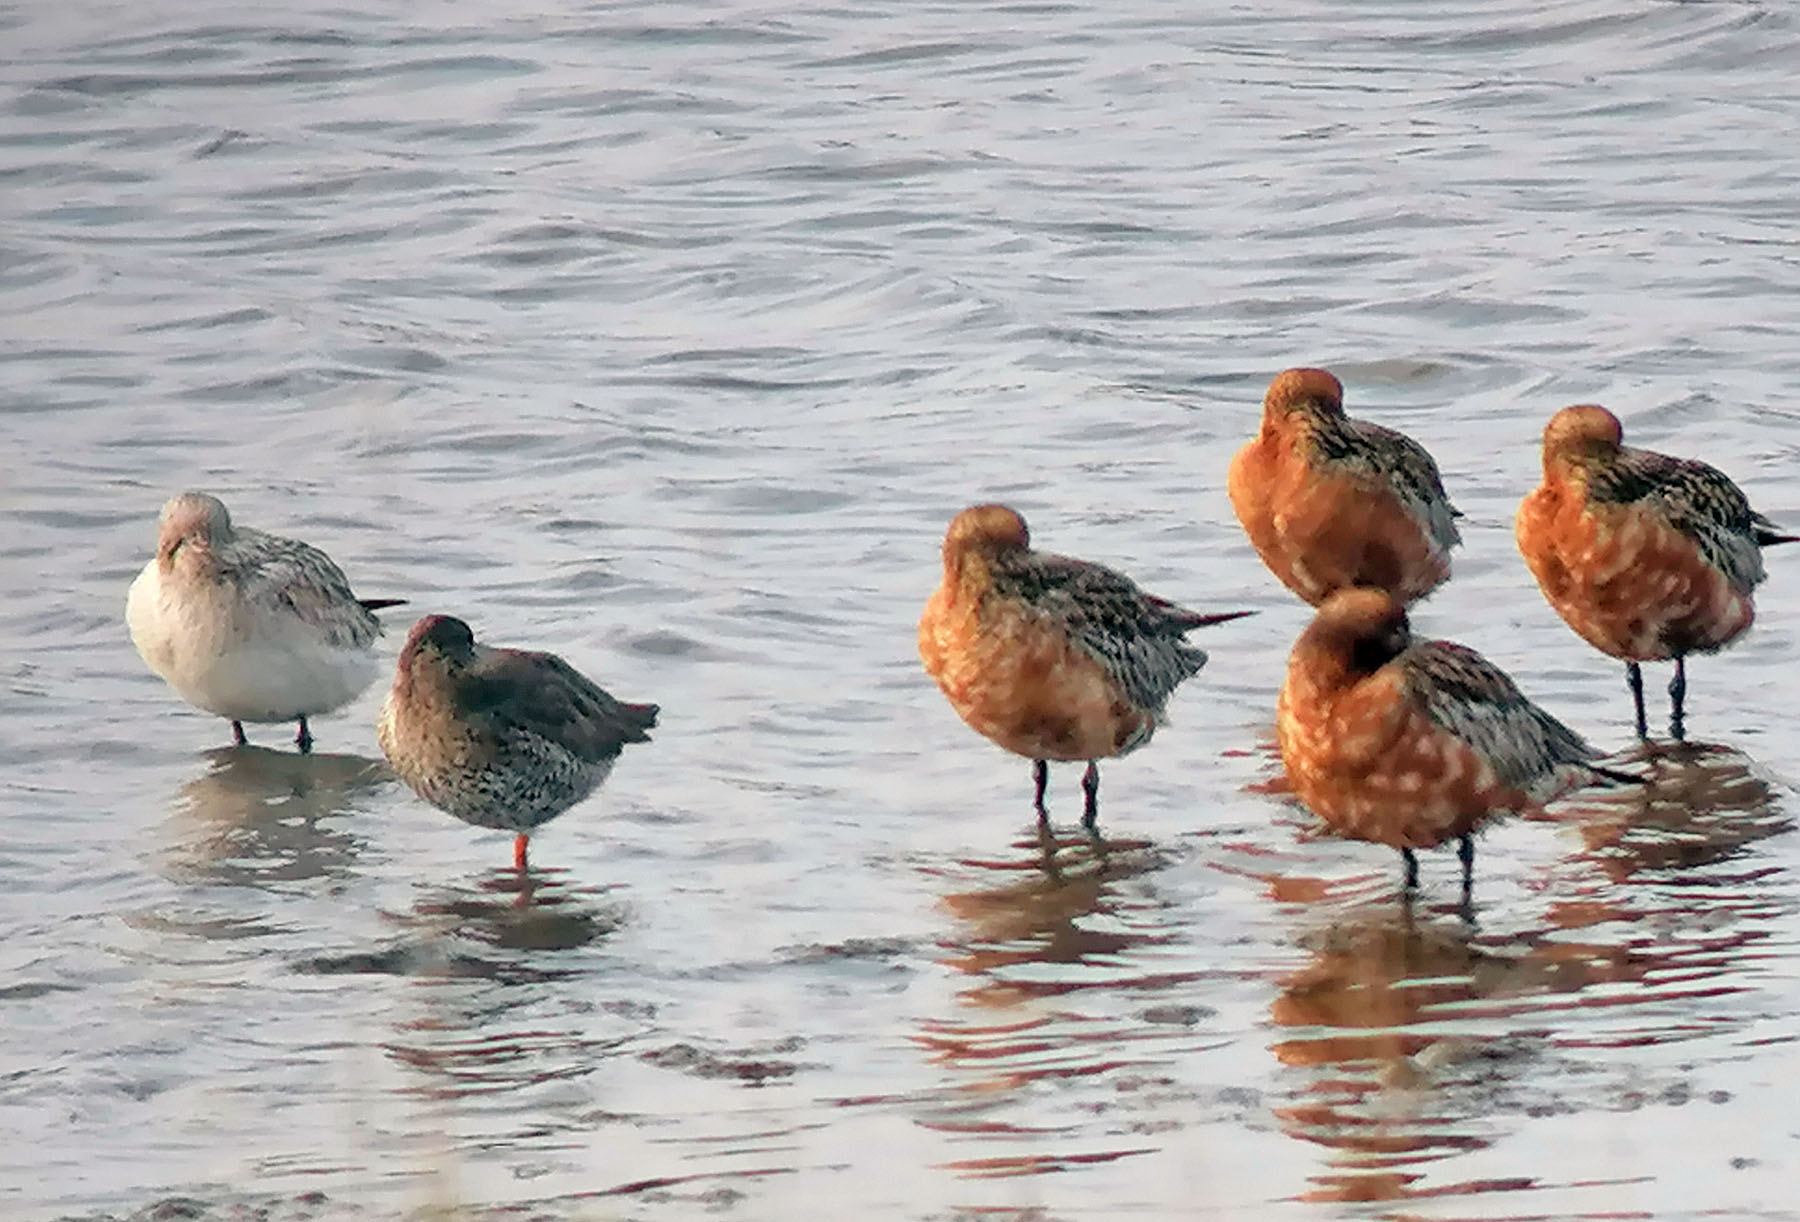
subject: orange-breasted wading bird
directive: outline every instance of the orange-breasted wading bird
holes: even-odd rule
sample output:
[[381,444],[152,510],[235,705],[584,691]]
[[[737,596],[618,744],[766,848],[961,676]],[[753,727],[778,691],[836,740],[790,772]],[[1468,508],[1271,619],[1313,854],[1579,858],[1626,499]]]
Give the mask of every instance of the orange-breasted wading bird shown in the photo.
[[473,826],[515,831],[514,864],[526,868],[529,832],[586,798],[606,778],[625,745],[647,741],[659,713],[658,705],[621,703],[553,654],[477,645],[467,624],[456,618],[434,615],[417,620],[403,646],[378,725],[378,742],[398,775],[423,799]]
[[1277,375],[1266,392],[1261,430],[1232,460],[1227,481],[1230,500],[1254,547],[1277,579],[1315,607],[1336,590],[1357,586],[1384,589],[1410,605],[1449,578],[1451,549],[1460,543],[1456,512],[1446,496],[1436,464],[1422,446],[1397,431],[1345,416],[1339,379],[1323,369],[1296,368]]
[[1049,825],[1044,800],[1049,761],[1087,761],[1083,825],[1092,833],[1098,816],[1098,760],[1124,755],[1148,743],[1176,686],[1202,669],[1208,655],[1183,639],[1188,630],[1250,615],[1248,611],[1202,615],[1145,592],[1126,576],[1095,563],[1032,551],[1024,518],[1004,505],[981,505],[964,510],[950,523],[943,545],[944,574],[919,623],[919,649],[926,669],[967,724],[1005,749],[1034,761],[1035,807],[1041,825]]
[[1603,406],[1576,405],[1557,412],[1543,434],[1543,483],[1521,503],[1516,522],[1517,545],[1551,605],[1578,635],[1603,652],[1626,661],[1638,737],[1648,737],[1640,662],[1674,659],[1676,671],[1669,685],[1672,737],[1684,738],[1685,658],[1691,653],[1714,653],[1739,637],[1755,619],[1753,590],[1765,577],[1761,548],[1798,540],[1752,509],[1742,491],[1725,475],[1707,464],[1623,446],[1621,422]]
[[1278,702],[1277,734],[1285,767],[1296,794],[1337,835],[1384,844],[1402,851],[1407,889],[1417,886],[1416,850],[1458,839],[1466,903],[1472,885],[1473,833],[1496,814],[1531,810],[1569,788],[1594,779],[1632,780],[1591,766],[1596,753],[1582,738],[1524,697],[1506,674],[1465,645],[1413,639],[1403,604],[1385,591],[1352,588],[1330,596],[1297,640]]

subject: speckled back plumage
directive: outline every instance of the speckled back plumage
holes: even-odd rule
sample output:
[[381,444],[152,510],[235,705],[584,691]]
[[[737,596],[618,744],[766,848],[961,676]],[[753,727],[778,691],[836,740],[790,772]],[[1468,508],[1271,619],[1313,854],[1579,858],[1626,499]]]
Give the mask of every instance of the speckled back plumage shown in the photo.
[[368,648],[381,633],[380,623],[372,612],[357,600],[342,569],[322,551],[306,543],[248,528],[236,528],[213,546],[224,576],[237,584],[247,604],[280,609],[317,628],[332,644],[347,648]]
[[1182,682],[1200,672],[1208,659],[1205,651],[1184,641],[1184,632],[1216,620],[1147,593],[1126,576],[1100,565],[1063,556],[1021,550],[998,554],[991,567],[996,595],[1020,600],[1063,627],[1084,652],[1095,660],[1132,704],[1161,720],[1168,698]]
[[416,623],[404,647],[378,729],[379,741],[396,771],[424,800],[474,825],[520,831],[541,825],[588,796],[605,779],[626,744],[648,741],[659,707],[618,701],[553,654],[477,646],[462,621],[433,616]]
[[1647,506],[1696,543],[1707,563],[1719,570],[1739,593],[1748,593],[1766,577],[1760,545],[1777,538],[1775,524],[1752,509],[1744,493],[1726,475],[1702,461],[1677,458],[1646,450],[1621,447],[1612,456],[1588,464],[1588,496],[1597,503]]
[[1321,465],[1336,466],[1356,478],[1378,482],[1392,489],[1410,514],[1421,524],[1438,548],[1446,552],[1462,542],[1436,463],[1421,445],[1398,431],[1336,413],[1319,412],[1312,415],[1307,437],[1314,457]]
[[1446,641],[1414,641],[1397,658],[1409,693],[1434,724],[1463,741],[1491,768],[1500,783],[1523,792],[1538,802],[1554,796],[1568,779],[1568,771],[1596,757],[1597,752],[1576,733],[1527,699],[1508,676],[1469,647]]

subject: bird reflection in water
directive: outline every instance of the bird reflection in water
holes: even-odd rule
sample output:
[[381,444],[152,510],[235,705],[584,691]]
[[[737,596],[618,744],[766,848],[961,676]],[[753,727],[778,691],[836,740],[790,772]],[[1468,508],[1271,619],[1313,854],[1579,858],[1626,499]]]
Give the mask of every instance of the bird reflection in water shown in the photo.
[[340,754],[303,754],[245,746],[218,748],[204,753],[210,762],[206,772],[183,785],[173,803],[171,844],[165,855],[165,874],[176,882],[261,886],[342,874],[355,858],[359,838],[331,824],[336,817],[348,813],[360,798],[392,779],[384,764],[366,757]]
[[[939,903],[959,924],[943,942],[940,963],[970,978],[957,995],[963,1008],[950,1018],[924,1020],[914,1041],[945,1072],[947,1083],[920,1124],[961,1139],[1004,1141],[1004,1154],[950,1161],[945,1168],[962,1176],[993,1177],[1057,1171],[1149,1152],[1141,1137],[1122,1148],[1111,1118],[1090,1137],[1082,1133],[1096,1116],[1124,1103],[1122,1078],[1165,1054],[1143,1041],[1189,1038],[1192,1018],[1169,998],[1202,978],[1181,948],[1167,907],[1137,881],[1165,863],[1149,842],[1056,837],[1046,829],[1014,844],[1023,856],[958,862],[959,882],[976,870],[998,884],[950,892]],[[1081,1105],[1059,1091],[1050,1107],[1076,1107],[1060,1124],[1047,1113],[1041,1086],[1087,1082],[1076,1094],[1106,1093]],[[1176,1017],[1148,1022],[1140,1015],[1147,1005]]]
[[[379,949],[319,956],[296,965],[298,970],[321,975],[384,975],[408,978],[413,984],[392,1037],[382,1046],[390,1059],[419,1073],[407,1092],[454,1109],[428,1108],[419,1133],[437,1140],[457,1129],[462,1097],[586,1076],[599,1068],[603,1054],[638,1030],[642,1016],[627,1003],[614,1018],[582,1008],[571,1019],[567,995],[549,986],[581,975],[592,966],[570,952],[595,945],[624,923],[623,906],[605,901],[598,892],[568,885],[561,870],[502,870],[483,873],[466,886],[434,886],[405,912],[386,915],[402,934]],[[518,1103],[520,1117],[529,1115],[529,1100]]]
[[1480,1190],[1481,1185],[1423,1188],[1424,1166],[1468,1150],[1484,1148],[1493,1139],[1478,1107],[1462,1106],[1430,1088],[1445,1076],[1472,1087],[1487,1075],[1505,1074],[1508,1059],[1529,1053],[1502,1040],[1481,1041],[1445,1035],[1438,1009],[1514,994],[1530,987],[1530,971],[1514,958],[1485,951],[1472,944],[1468,924],[1459,920],[1415,920],[1390,905],[1373,905],[1301,936],[1310,962],[1283,980],[1270,1014],[1277,1025],[1298,1030],[1271,1045],[1282,1064],[1319,1070],[1295,1101],[1275,1109],[1285,1131],[1330,1151],[1330,1168],[1314,1177],[1302,1200],[1367,1201]]
[[405,931],[403,940],[379,956],[411,980],[394,1012],[394,1025],[381,1050],[403,1072],[399,1094],[412,1103],[402,1148],[437,1180],[436,1193],[449,1201],[464,1196],[462,1181],[476,1168],[531,1167],[534,1174],[573,1174],[584,1162],[595,1124],[606,1122],[584,1081],[606,1071],[621,1047],[640,1037],[655,1008],[623,1001],[591,1006],[589,985],[570,985],[594,970],[588,951],[623,924],[623,909],[592,890],[571,886],[562,870],[506,869],[484,872],[462,886],[435,886],[422,893],[409,911],[388,916]]
[[[1622,884],[1640,875],[1660,879],[1672,871],[1687,872],[1736,859],[1746,846],[1789,829],[1793,820],[1782,810],[1777,792],[1748,756],[1730,746],[1693,742],[1642,745],[1627,759],[1627,766],[1643,775],[1646,784],[1589,793],[1580,801],[1565,804],[1548,817],[1575,825],[1586,847],[1586,860],[1597,863],[1609,881]],[[1729,871],[1730,881],[1746,883],[1775,867],[1746,862],[1746,871]]]
[[606,903],[599,889],[569,886],[564,868],[501,868],[486,871],[464,887],[432,887],[421,896],[400,923],[431,931],[435,936],[514,951],[570,951],[590,944],[615,930],[623,921],[623,906]]
[[1679,1041],[1731,1031],[1758,1019],[1752,995],[1762,942],[1779,933],[1796,907],[1793,889],[1772,879],[1781,869],[1746,852],[1747,845],[1789,827],[1774,790],[1741,753],[1718,746],[1653,747],[1627,766],[1644,765],[1648,784],[1603,791],[1539,817],[1573,825],[1586,851],[1553,867],[1539,887],[1544,906],[1525,926],[1487,935],[1450,916],[1428,917],[1374,902],[1350,907],[1328,887],[1284,879],[1280,894],[1309,915],[1298,939],[1309,959],[1280,982],[1270,1017],[1289,1032],[1271,1045],[1281,1063],[1313,1072],[1277,1115],[1286,1132],[1330,1151],[1329,1163],[1301,1196],[1323,1201],[1389,1201],[1535,1187],[1536,1177],[1456,1178],[1455,1159],[1498,1141],[1509,1116],[1522,1121],[1534,1107],[1616,1110],[1627,1093],[1653,1087],[1639,1080],[1610,1087],[1604,1049]]

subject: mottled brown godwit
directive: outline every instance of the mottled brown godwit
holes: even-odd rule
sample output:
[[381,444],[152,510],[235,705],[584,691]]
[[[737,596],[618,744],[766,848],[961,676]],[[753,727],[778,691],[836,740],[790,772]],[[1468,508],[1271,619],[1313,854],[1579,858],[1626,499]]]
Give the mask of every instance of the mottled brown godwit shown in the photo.
[[647,741],[660,709],[654,704],[622,704],[553,654],[477,645],[466,622],[435,614],[420,619],[408,634],[378,726],[378,742],[399,776],[423,799],[473,826],[515,831],[514,865],[526,868],[529,832],[586,798],[605,779],[626,744]]
[[1774,523],[1752,510],[1742,491],[1725,475],[1705,463],[1622,446],[1621,422],[1602,406],[1576,405],[1557,412],[1543,434],[1543,483],[1521,503],[1516,522],[1517,544],[1550,604],[1578,635],[1603,652],[1626,661],[1638,737],[1648,736],[1640,662],[1674,659],[1675,672],[1669,686],[1672,737],[1684,738],[1685,658],[1692,653],[1714,653],[1739,637],[1755,619],[1753,590],[1766,577],[1760,549],[1800,538],[1779,533]]
[[1200,614],[1144,592],[1128,578],[1099,564],[1031,551],[1025,520],[1005,505],[981,505],[962,511],[950,524],[943,545],[943,581],[926,606],[919,628],[919,650],[925,666],[964,722],[1000,746],[1034,761],[1035,806],[1041,825],[1049,825],[1044,800],[1049,761],[1086,761],[1083,825],[1093,832],[1098,816],[1098,760],[1127,754],[1149,741],[1176,686],[1202,669],[1208,655],[1182,639],[1190,629],[1234,619],[1250,613]]
[[1294,646],[1278,704],[1277,737],[1294,792],[1336,834],[1395,847],[1404,855],[1406,888],[1417,886],[1416,850],[1458,839],[1466,901],[1472,885],[1474,831],[1499,813],[1529,810],[1598,773],[1587,762],[1596,754],[1579,736],[1525,698],[1508,677],[1472,649],[1445,641],[1414,641],[1400,600],[1383,591],[1352,588],[1329,597]]

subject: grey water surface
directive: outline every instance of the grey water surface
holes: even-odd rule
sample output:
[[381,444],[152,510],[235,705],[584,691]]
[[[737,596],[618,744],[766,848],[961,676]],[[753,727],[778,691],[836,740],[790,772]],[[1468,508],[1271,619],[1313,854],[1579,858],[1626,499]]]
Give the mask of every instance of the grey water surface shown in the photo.
[[[1800,554],[1773,550],[1754,632],[1690,669],[1690,751],[1635,753],[1621,666],[1579,643],[1539,597],[1510,537],[1547,415],[1572,401],[1612,405],[1634,441],[1719,464],[1776,520],[1800,529],[1800,24],[1789,4],[1636,0],[1210,4],[1064,2],[259,5],[69,2],[0,6],[0,1217],[936,1220],[1800,1217],[1800,841],[1793,832]],[[1248,550],[1222,489],[1269,377],[1295,363],[1334,368],[1355,410],[1430,446],[1466,519],[1455,579],[1418,612],[1421,630],[1471,643],[1651,784],[1581,796],[1482,838],[1473,928],[1455,914],[1454,856],[1432,853],[1409,920],[1393,852],[1320,838],[1273,782],[1272,715],[1287,648],[1308,616]],[[602,793],[539,834],[522,884],[503,835],[466,828],[413,798],[380,763],[372,726],[384,683],[315,727],[318,755],[296,757],[289,727],[253,727],[248,749],[145,671],[122,626],[125,586],[152,551],[158,506],[185,487],[218,493],[241,521],[326,547],[365,596],[410,599],[387,615],[384,672],[412,615],[451,611],[494,642],[555,649],[621,697],[663,705],[654,743],[629,750]],[[1111,563],[1191,606],[1262,612],[1200,635],[1214,656],[1148,749],[1103,768],[1103,848],[1075,836],[1078,769],[1053,774],[1054,854],[1031,831],[1028,768],[962,727],[918,665],[913,638],[950,515],[987,498],[1018,506],[1042,546]]]

